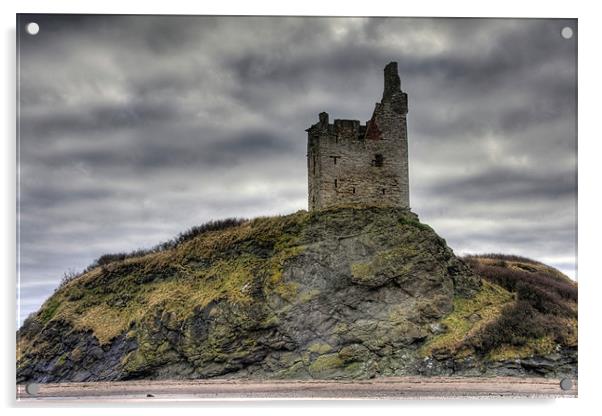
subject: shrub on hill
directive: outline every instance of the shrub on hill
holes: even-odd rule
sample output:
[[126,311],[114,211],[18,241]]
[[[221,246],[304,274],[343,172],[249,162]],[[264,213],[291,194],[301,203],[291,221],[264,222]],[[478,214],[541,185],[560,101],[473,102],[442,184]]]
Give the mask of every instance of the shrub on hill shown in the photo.
[[532,259],[522,256],[509,254],[495,253],[484,253],[486,254],[470,255],[466,256],[465,259],[478,258],[482,258],[495,260],[506,261],[514,261],[531,264],[541,264],[541,263]]
[[482,256],[470,256],[464,257],[476,273],[486,280],[500,286],[514,294],[515,302],[504,307],[498,319],[490,323],[467,341],[484,354],[505,346],[520,347],[532,345],[545,339],[558,344],[569,345],[576,344],[577,286],[567,279],[563,280],[553,273],[554,269],[534,268],[527,272],[524,263],[542,265],[537,262],[517,256],[495,255],[490,254]]
[[95,268],[105,266],[109,264],[131,258],[141,257],[150,254],[172,249],[187,241],[189,241],[207,232],[217,231],[238,226],[248,221],[246,218],[225,218],[227,219],[213,220],[209,221],[198,226],[194,226],[183,232],[174,238],[158,244],[150,249],[137,249],[130,252],[107,253],[102,255],[95,260],[82,271],[78,272],[71,270],[65,273],[63,278],[58,288],[65,286],[68,283]]

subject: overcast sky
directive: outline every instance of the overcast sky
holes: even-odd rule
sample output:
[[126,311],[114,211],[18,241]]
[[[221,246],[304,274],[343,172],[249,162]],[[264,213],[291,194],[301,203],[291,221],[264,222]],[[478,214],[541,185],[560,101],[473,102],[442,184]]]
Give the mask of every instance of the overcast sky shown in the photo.
[[[289,18],[244,17],[21,15],[20,22],[38,21],[41,31],[33,37],[20,28],[20,288],[21,320],[37,308],[54,290],[66,270],[79,271],[102,254],[150,247],[196,224],[218,218],[284,214],[307,208],[306,128],[317,121],[319,111],[327,111],[331,118],[368,120],[382,94],[384,65],[397,60],[404,91],[409,95],[410,196],[412,209],[438,232],[458,254],[489,252],[514,253],[538,259],[576,277],[576,79],[576,20],[524,19]],[[575,36],[568,41],[559,34],[565,25],[573,28]]]

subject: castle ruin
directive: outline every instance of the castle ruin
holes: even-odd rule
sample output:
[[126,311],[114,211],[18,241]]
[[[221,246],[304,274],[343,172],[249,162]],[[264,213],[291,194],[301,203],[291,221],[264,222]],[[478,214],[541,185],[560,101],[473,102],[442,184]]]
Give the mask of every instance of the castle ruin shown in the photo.
[[392,61],[384,68],[384,90],[381,102],[376,104],[372,117],[364,126],[359,121],[335,119],[333,124],[329,123],[329,115],[324,112],[319,115],[319,122],[308,128],[308,151],[307,156],[309,189],[308,202],[309,211],[344,205],[409,207],[408,150],[406,116],[408,109],[407,94],[401,91],[397,63]]

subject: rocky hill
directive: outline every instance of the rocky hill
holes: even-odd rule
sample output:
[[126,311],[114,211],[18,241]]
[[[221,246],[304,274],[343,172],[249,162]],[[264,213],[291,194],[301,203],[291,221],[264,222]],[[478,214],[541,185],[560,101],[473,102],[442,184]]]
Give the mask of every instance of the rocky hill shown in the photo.
[[22,382],[89,381],[149,378],[155,379],[224,378],[364,378],[399,375],[559,375],[576,374],[577,286],[558,271],[527,259],[493,256],[459,259],[438,235],[408,210],[393,208],[342,208],[312,213],[301,211],[291,215],[234,222],[224,229],[208,230],[158,252],[126,257],[97,266],[59,288],[17,333],[17,381]]

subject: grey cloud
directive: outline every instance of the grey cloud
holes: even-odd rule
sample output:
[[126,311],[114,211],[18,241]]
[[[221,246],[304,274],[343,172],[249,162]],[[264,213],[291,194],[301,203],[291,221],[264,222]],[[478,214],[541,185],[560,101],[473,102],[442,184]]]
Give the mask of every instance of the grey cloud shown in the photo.
[[[166,170],[184,170],[196,168],[216,168],[231,169],[233,164],[245,164],[257,159],[263,160],[282,157],[288,158],[295,151],[303,151],[304,143],[300,141],[296,143],[268,130],[252,130],[228,134],[186,130],[191,136],[181,138],[169,131],[161,128],[152,133],[156,137],[150,138],[144,135],[140,137],[128,136],[116,144],[120,151],[108,146],[99,148],[98,146],[85,144],[79,147],[74,145],[64,149],[61,145],[60,151],[47,158],[47,151],[37,157],[36,166],[31,166],[32,171],[41,167],[52,169],[70,166],[79,166],[106,174],[110,177],[122,175],[122,170],[114,171],[114,168],[124,167],[142,172],[147,170],[167,173]],[[40,189],[39,195],[59,199],[65,197],[64,192],[59,191],[53,197],[50,189]],[[103,140],[95,132],[93,140]],[[84,188],[81,192],[90,194]],[[30,169],[26,166],[25,171]]]
[[521,172],[516,169],[496,169],[476,174],[468,178],[463,178],[459,180],[443,180],[429,188],[430,192],[434,194],[444,193],[447,189],[455,189],[451,197],[456,202],[467,201],[478,202],[503,203],[509,200],[518,203],[528,204],[531,200],[564,198],[568,200],[576,198],[576,179],[575,172],[554,171],[549,174],[534,172]]
[[135,128],[143,125],[163,123],[167,121],[177,122],[183,114],[167,102],[160,103],[142,103],[138,102],[119,105],[107,105],[90,108],[80,109],[76,112],[59,114],[53,113],[35,116],[24,116],[22,120],[22,135],[27,135],[48,137],[67,133],[80,135],[109,133],[113,130]]

